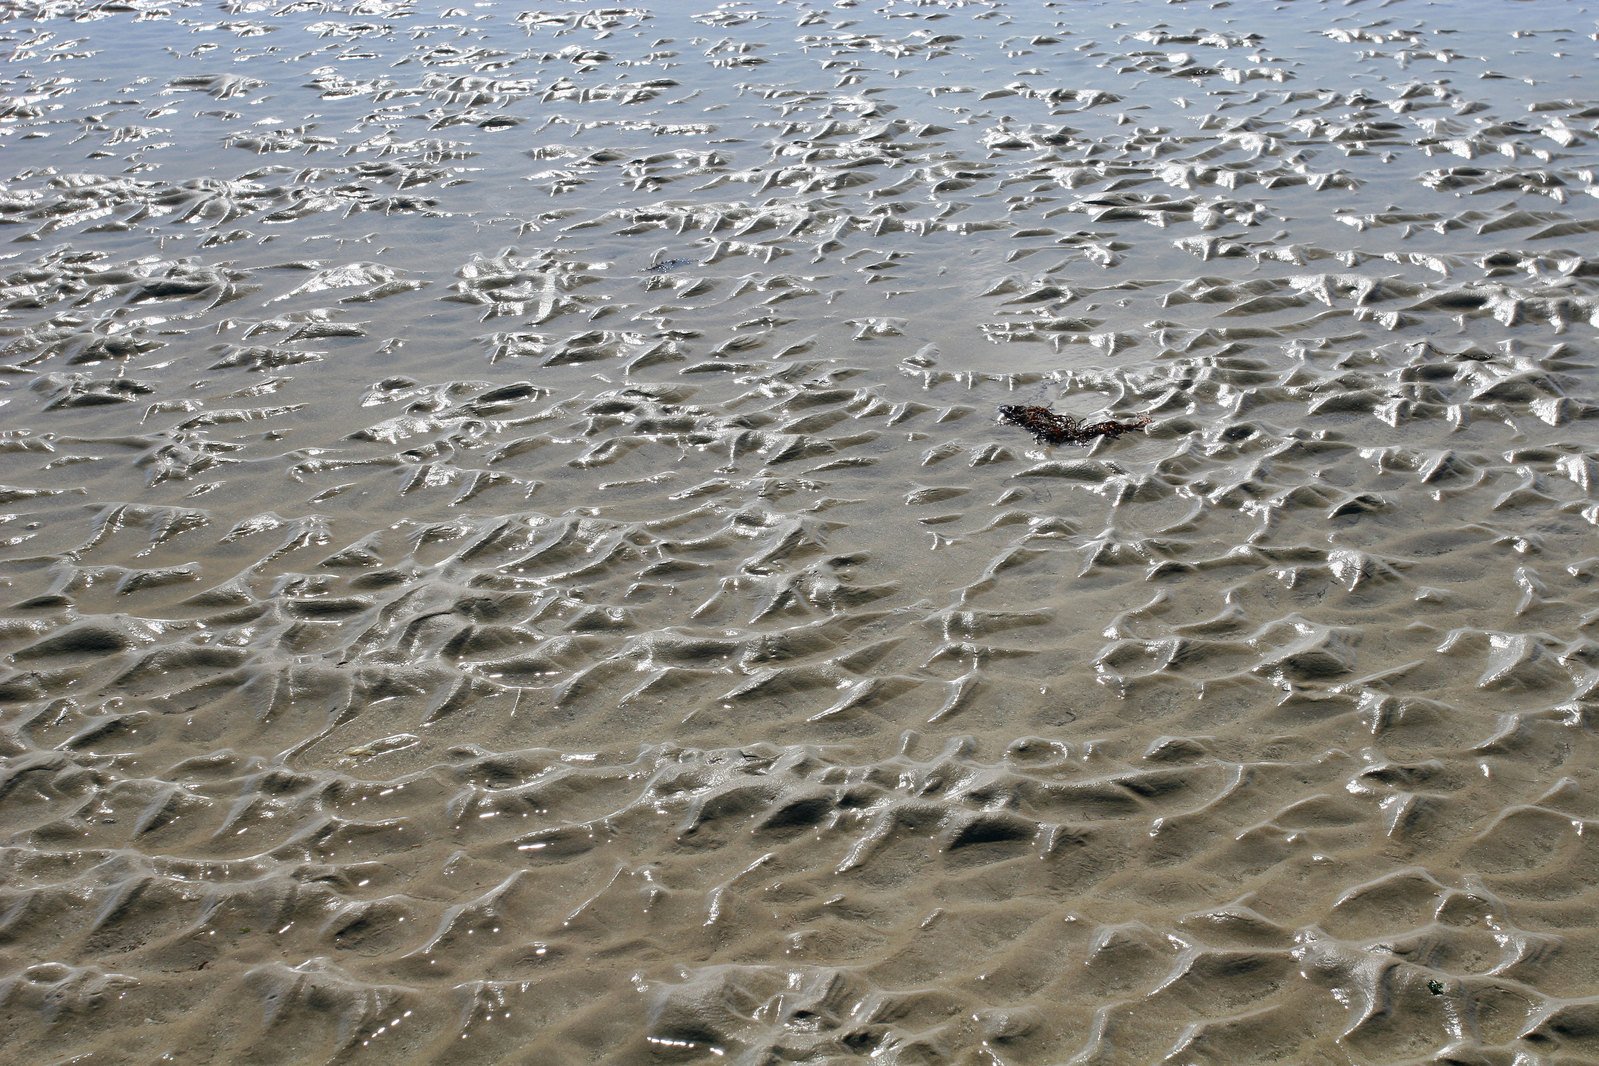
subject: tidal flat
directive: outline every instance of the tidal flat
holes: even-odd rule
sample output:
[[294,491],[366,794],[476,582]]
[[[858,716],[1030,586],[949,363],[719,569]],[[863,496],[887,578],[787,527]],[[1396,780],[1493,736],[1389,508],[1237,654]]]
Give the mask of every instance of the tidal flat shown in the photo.
[[382,1063],[1419,1064],[1578,1066],[1599,1055],[1599,253],[1599,10],[1587,3],[869,0],[453,6],[424,0],[10,0],[0,16],[0,1040],[17,1063]]

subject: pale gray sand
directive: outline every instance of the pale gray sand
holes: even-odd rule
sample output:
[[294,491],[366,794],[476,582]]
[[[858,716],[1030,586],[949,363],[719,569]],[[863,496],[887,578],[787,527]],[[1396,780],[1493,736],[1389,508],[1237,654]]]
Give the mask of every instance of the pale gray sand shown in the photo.
[[[0,1038],[14,1062],[373,1062],[1580,1063],[1599,1061],[1595,694],[1599,689],[1599,257],[1599,77],[1593,8],[1573,3],[1327,4],[740,3],[612,8],[130,1],[11,4],[0,18],[0,723]],[[994,414],[1014,402],[1155,424],[1090,448],[1041,446]]]

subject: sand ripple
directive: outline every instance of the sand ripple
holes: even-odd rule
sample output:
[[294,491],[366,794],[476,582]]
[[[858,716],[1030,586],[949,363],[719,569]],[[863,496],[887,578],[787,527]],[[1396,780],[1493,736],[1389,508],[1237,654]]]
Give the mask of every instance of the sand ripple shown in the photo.
[[[1508,9],[1048,7],[952,1],[432,11],[409,2],[19,1],[0,14],[0,227],[0,815],[0,1029],[18,1061],[652,1061],[1581,1063],[1599,1058],[1593,712],[1599,690],[1596,201],[1599,135],[1592,36],[1569,9],[1537,0]],[[994,416],[1017,402],[1091,419],[1151,419],[1147,432],[1051,449]]]

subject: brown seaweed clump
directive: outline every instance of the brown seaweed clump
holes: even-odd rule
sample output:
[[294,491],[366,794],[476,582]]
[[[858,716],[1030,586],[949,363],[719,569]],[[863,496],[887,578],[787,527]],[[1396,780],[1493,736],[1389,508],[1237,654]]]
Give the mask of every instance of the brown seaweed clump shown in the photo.
[[1093,423],[1085,423],[1068,415],[1057,413],[1049,407],[1033,405],[1002,405],[998,412],[1002,421],[1019,426],[1031,432],[1037,442],[1051,444],[1074,444],[1085,445],[1100,437],[1117,438],[1124,432],[1141,431],[1151,424],[1151,418],[1144,416],[1128,421],[1109,420]]

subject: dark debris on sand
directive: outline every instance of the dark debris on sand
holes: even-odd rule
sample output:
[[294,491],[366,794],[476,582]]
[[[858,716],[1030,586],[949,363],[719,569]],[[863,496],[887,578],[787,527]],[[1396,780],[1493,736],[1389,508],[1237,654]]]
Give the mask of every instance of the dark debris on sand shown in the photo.
[[1039,443],[1085,445],[1100,437],[1117,438],[1124,432],[1141,431],[1151,425],[1151,419],[1146,416],[1128,421],[1107,420],[1095,423],[1085,423],[1068,415],[1057,413],[1049,407],[1033,405],[1002,405],[998,412],[1002,421],[1019,426],[1029,431]]

